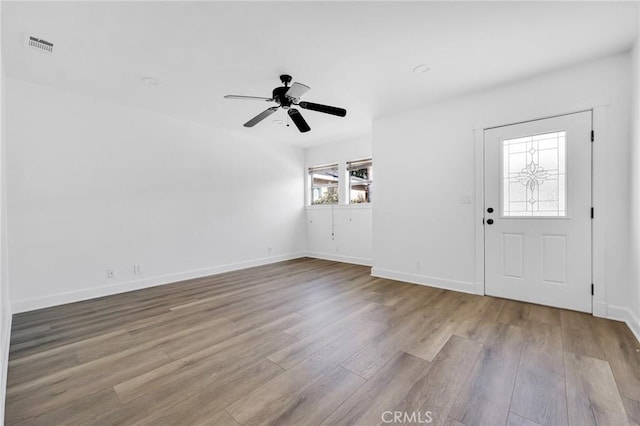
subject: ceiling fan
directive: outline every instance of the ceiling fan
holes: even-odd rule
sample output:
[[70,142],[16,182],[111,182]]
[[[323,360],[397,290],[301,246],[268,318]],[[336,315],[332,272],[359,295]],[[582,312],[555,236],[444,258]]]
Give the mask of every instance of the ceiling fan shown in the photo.
[[227,99],[253,100],[271,102],[276,102],[279,106],[274,106],[267,109],[244,124],[245,127],[252,127],[260,122],[278,110],[280,107],[286,110],[289,116],[300,132],[307,132],[311,130],[304,118],[296,108],[292,108],[292,105],[305,109],[343,117],[346,115],[346,109],[309,102],[300,101],[301,96],[305,94],[311,88],[303,84],[295,82],[289,87],[292,77],[285,74],[279,77],[284,86],[275,88],[272,93],[272,98],[250,96],[230,95],[223,96]]

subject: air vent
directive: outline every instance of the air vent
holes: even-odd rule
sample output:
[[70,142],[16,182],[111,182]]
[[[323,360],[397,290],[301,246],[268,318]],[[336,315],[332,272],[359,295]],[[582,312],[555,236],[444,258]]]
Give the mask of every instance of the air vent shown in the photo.
[[53,50],[53,43],[47,41],[42,39],[36,38],[38,37],[29,36],[27,42],[28,46],[31,48],[42,52],[51,54]]

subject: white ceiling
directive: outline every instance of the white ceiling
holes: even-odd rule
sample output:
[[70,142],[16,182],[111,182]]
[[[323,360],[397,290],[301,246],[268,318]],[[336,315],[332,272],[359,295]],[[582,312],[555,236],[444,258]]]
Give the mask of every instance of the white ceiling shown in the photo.
[[[7,76],[76,92],[219,127],[232,132],[307,146],[368,133],[373,118],[467,92],[516,80],[586,60],[629,50],[638,32],[638,1],[630,2],[473,2],[83,2],[2,2],[3,65]],[[241,124],[271,105],[258,102],[223,100],[225,93],[269,97],[281,73],[291,74],[295,80],[312,87],[303,100],[344,107],[349,111],[345,119],[302,110],[313,131],[306,134],[273,123],[272,119],[285,117],[283,110],[250,130]],[[25,35],[34,35],[56,43],[53,56],[25,48]],[[142,76],[153,76],[162,82],[157,88],[140,83]],[[432,69],[426,74],[414,74],[411,69],[426,62]]]

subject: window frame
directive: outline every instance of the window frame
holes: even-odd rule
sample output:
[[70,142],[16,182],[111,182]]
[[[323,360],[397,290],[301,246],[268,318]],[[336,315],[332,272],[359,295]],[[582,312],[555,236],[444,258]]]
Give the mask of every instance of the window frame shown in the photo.
[[[372,157],[362,159],[349,161],[346,162],[347,192],[348,205],[370,205],[372,202],[373,162]],[[368,169],[368,175],[366,180],[359,182],[362,185],[367,185],[367,200],[362,202],[353,202],[352,196],[353,186],[351,171],[364,169],[364,167]]]
[[[307,176],[309,181],[307,187],[309,190],[308,206],[339,205],[340,201],[340,168],[339,163],[332,163],[318,166],[311,166],[307,168]],[[314,190],[321,189],[323,188],[335,188],[335,192],[337,197],[335,202],[326,202],[318,203],[314,202]],[[314,184],[314,178],[313,174],[318,172],[327,171],[329,170],[335,170],[335,184]]]

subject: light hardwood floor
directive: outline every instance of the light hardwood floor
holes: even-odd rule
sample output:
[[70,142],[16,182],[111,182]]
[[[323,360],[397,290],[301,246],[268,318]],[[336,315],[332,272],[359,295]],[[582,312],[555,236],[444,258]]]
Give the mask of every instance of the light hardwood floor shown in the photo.
[[12,329],[6,408],[6,424],[73,425],[101,424],[198,425],[276,424],[299,425],[334,424],[379,424],[400,412],[434,425],[619,425],[640,423],[640,346],[624,323],[595,318],[586,314],[489,297],[482,297],[370,277],[369,268],[313,259],[301,259],[16,315]]

